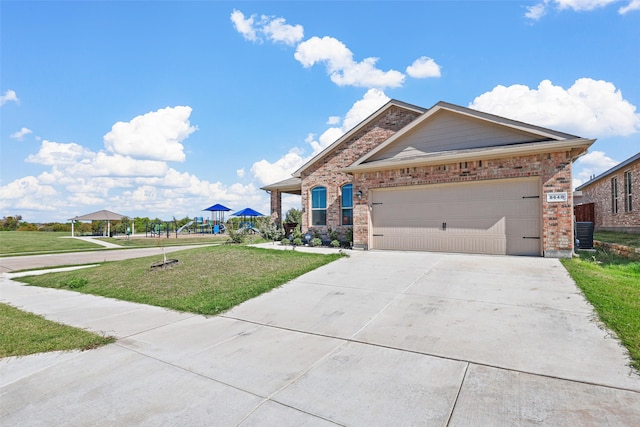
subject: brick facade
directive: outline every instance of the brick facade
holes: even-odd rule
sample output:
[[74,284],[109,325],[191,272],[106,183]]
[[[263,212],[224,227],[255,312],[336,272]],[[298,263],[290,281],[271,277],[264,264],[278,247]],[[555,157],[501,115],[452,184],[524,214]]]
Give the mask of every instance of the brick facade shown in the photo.
[[[542,249],[546,256],[566,256],[573,251],[573,241],[571,185],[571,155],[567,152],[545,154],[467,162],[467,168],[460,168],[459,162],[442,165],[404,168],[393,170],[359,173],[354,176],[354,188],[363,191],[362,200],[356,202],[354,214],[354,245],[365,248],[369,246],[369,221],[368,198],[370,189],[445,183],[461,183],[473,181],[529,177],[540,176],[542,188]],[[568,196],[567,202],[557,203],[548,203],[544,194],[553,192],[566,192]]]
[[[397,107],[393,107],[378,119],[362,129],[302,174],[301,200],[302,208],[302,230],[316,229],[326,236],[329,227],[343,234],[347,227],[341,225],[341,206],[340,189],[344,185],[352,182],[353,176],[340,171],[351,164],[394,134],[419,116],[417,112]],[[327,226],[315,227],[311,226],[311,190],[319,185],[327,188]],[[357,200],[354,196],[354,223],[359,223],[356,214],[360,209],[356,209]],[[354,195],[357,190],[354,185]]]
[[[581,189],[582,193],[581,204],[594,203],[595,218],[594,225],[595,230],[626,231],[640,233],[640,159],[603,176],[591,184],[587,184]],[[625,203],[625,172],[630,172],[632,177],[631,208],[630,211]],[[617,179],[617,213],[613,213],[612,182],[613,177]]]

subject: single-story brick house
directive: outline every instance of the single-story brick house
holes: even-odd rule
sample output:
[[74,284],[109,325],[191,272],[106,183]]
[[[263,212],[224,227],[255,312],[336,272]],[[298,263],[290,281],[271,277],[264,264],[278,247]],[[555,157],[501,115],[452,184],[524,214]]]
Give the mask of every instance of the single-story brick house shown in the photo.
[[637,199],[640,195],[640,152],[576,188],[576,208],[587,208],[593,218],[595,231],[622,231],[640,233],[640,204]]
[[587,151],[588,147],[595,141],[442,102],[426,109],[395,100],[391,100],[296,171],[291,178],[263,187],[271,195],[271,216],[278,224],[282,217],[282,193],[301,195],[303,232],[316,229],[325,236],[330,229],[342,232],[352,227],[354,248],[369,249],[411,250],[562,257],[572,256],[573,248],[572,162]]

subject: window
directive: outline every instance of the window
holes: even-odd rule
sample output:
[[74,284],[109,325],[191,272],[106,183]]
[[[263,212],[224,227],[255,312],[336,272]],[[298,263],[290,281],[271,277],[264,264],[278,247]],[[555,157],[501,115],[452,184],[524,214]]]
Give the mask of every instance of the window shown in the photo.
[[611,179],[611,205],[612,213],[615,214],[618,212],[618,192],[617,177],[615,177]]
[[347,184],[343,186],[342,185],[341,210],[342,225],[353,225],[353,195],[352,184]]
[[311,190],[312,206],[312,225],[316,226],[319,225],[326,225],[326,187],[317,187]]
[[632,212],[632,175],[631,171],[627,171],[624,175],[625,202],[625,212]]

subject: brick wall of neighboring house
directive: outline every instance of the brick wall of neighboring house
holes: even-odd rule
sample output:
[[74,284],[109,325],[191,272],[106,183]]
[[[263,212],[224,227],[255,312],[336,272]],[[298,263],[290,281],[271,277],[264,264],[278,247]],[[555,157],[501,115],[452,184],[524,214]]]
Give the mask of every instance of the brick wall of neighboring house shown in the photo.
[[[640,159],[624,167],[605,176],[582,189],[582,198],[580,203],[594,203],[595,209],[595,222],[594,226],[596,231],[604,230],[640,232]],[[632,198],[631,210],[628,210],[625,205],[625,172],[631,172],[632,180],[632,190],[631,194]],[[615,214],[612,209],[612,179],[617,177],[618,210]]]
[[[382,116],[361,130],[302,173],[301,199],[302,211],[302,229],[303,233],[310,229],[316,229],[326,235],[328,227],[343,233],[345,227],[341,226],[341,203],[340,192],[343,185],[351,183],[352,176],[340,171],[380,144],[419,116],[417,112],[408,110],[398,107],[392,107]],[[318,186],[324,186],[327,190],[327,227],[311,226],[311,190]]]
[[[539,176],[541,180],[542,225],[543,224],[542,246],[545,256],[568,256],[573,250],[573,212],[572,203],[571,160],[570,154],[566,152],[553,153],[489,160],[475,161],[468,168],[461,170],[458,162],[444,165],[414,167],[376,172],[354,173],[354,192],[358,190],[363,191],[362,201],[355,201],[354,213],[354,246],[368,248],[369,224],[368,197],[370,189],[414,185],[463,182],[485,180]],[[545,194],[551,192],[567,192],[568,198],[566,203],[547,203]]]

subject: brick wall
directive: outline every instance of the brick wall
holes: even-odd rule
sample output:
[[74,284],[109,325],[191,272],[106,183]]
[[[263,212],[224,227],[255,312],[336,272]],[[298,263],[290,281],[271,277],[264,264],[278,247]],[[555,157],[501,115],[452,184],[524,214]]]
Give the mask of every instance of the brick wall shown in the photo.
[[[302,174],[301,199],[302,211],[302,232],[314,228],[325,234],[328,227],[343,232],[345,227],[340,226],[341,222],[341,209],[340,188],[345,184],[352,182],[352,176],[339,171],[351,164],[384,141],[419,116],[417,112],[394,106],[376,120],[358,132],[324,157],[319,160]],[[327,227],[312,227],[311,222],[311,202],[310,198],[311,190],[317,186],[323,186],[327,188]],[[354,205],[354,223],[358,221],[355,219],[356,208]]]
[[[595,207],[595,230],[615,230],[640,232],[640,160],[638,160],[614,172],[583,188],[581,203],[594,203]],[[630,171],[632,176],[632,202],[631,211],[625,211],[625,188],[624,186],[625,172]],[[612,185],[611,181],[613,177],[617,178],[618,186],[618,212],[613,214],[612,207]]]
[[[358,190],[364,191],[362,201],[357,201],[354,210],[354,223],[359,224],[354,227],[354,245],[368,248],[369,226],[368,196],[371,189],[443,183],[449,183],[537,176],[541,178],[542,218],[542,247],[546,256],[569,256],[573,250],[573,213],[571,193],[571,162],[569,153],[560,152],[545,154],[467,162],[467,168],[460,168],[460,162],[440,165],[404,168],[398,169],[354,174],[354,192]],[[566,192],[568,196],[567,202],[557,203],[547,203],[545,194],[552,192]]]

